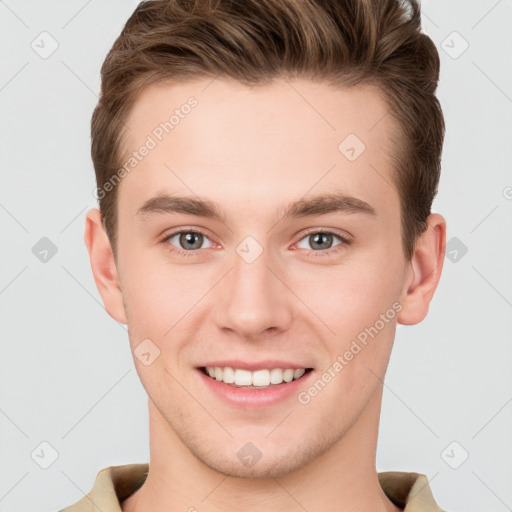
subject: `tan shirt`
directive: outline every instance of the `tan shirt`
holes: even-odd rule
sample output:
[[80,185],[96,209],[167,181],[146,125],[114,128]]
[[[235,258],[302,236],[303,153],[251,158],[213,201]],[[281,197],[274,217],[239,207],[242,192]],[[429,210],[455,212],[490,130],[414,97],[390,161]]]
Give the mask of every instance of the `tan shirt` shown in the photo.
[[[144,482],[148,473],[149,464],[132,464],[117,466],[111,466],[98,472],[93,488],[89,493],[74,504],[59,511],[60,512],[122,512],[120,503],[139,488]],[[378,476],[381,487],[390,500],[397,506],[402,508],[406,512],[443,512],[435,502],[426,475],[410,472],[380,472]]]

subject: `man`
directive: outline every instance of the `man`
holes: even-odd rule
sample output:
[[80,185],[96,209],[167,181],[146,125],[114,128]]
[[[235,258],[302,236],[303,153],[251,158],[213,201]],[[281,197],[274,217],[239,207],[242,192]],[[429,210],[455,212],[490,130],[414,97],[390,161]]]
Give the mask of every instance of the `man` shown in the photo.
[[150,0],[138,5],[102,66],[102,94],[92,120],[92,150],[100,209],[87,212],[85,237],[95,281],[109,315],[127,325],[136,368],[149,399],[150,463],[113,466],[100,471],[91,492],[65,511],[260,511],[439,511],[424,474],[399,472],[376,473],[375,458],[383,384],[397,323],[409,325],[423,321],[441,275],[446,229],[444,219],[430,210],[437,188],[444,131],[443,115],[435,95],[440,61],[432,40],[420,32],[420,10],[416,2],[353,0],[300,0],[188,1]]

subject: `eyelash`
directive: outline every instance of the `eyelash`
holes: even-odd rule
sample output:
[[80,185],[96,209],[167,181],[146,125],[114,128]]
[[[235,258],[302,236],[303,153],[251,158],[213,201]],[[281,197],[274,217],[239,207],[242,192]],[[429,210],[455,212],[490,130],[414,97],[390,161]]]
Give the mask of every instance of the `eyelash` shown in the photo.
[[338,238],[341,243],[335,246],[325,250],[308,250],[308,256],[313,258],[322,257],[329,257],[337,255],[339,251],[344,249],[346,246],[350,245],[351,241],[346,237],[334,232],[320,229],[320,230],[316,229],[306,233],[299,241],[299,242],[313,234],[327,234],[332,235],[336,238]]
[[[326,250],[309,250],[308,252],[313,253],[308,256],[313,258],[320,257],[329,257],[335,255],[338,251],[351,244],[351,240],[339,234],[332,231],[320,229],[313,229],[302,236],[297,243],[301,241],[305,238],[313,234],[329,234],[339,239],[341,243]],[[179,234],[188,233],[200,234],[209,239],[208,235],[200,230],[194,229],[181,229],[165,236],[160,242],[166,246],[166,249],[173,253],[176,253],[185,257],[192,256],[201,250],[191,250],[187,251],[173,246],[169,243],[170,239]]]

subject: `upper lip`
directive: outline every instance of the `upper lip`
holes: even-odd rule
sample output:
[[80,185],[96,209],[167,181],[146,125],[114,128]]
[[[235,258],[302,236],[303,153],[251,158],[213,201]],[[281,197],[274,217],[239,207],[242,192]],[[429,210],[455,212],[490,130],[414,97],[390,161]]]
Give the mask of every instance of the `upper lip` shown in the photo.
[[229,367],[237,369],[242,369],[250,371],[256,371],[262,369],[271,369],[275,368],[286,369],[291,369],[312,368],[311,366],[300,363],[278,360],[266,359],[268,360],[254,361],[228,360],[214,361],[208,362],[198,367],[200,368],[205,367]]

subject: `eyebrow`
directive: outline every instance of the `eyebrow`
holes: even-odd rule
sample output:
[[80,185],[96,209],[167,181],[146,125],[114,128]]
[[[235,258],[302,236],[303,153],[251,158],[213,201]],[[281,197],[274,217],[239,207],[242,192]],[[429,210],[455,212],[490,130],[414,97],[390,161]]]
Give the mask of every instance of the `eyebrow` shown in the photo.
[[[361,214],[376,216],[376,211],[371,205],[360,199],[339,193],[327,193],[292,202],[285,207],[282,215],[282,219],[322,215],[330,213]],[[186,196],[159,195],[147,200],[137,211],[136,215],[143,217],[154,214],[161,214],[180,213],[214,219],[225,223],[228,216],[217,204],[212,201]]]

